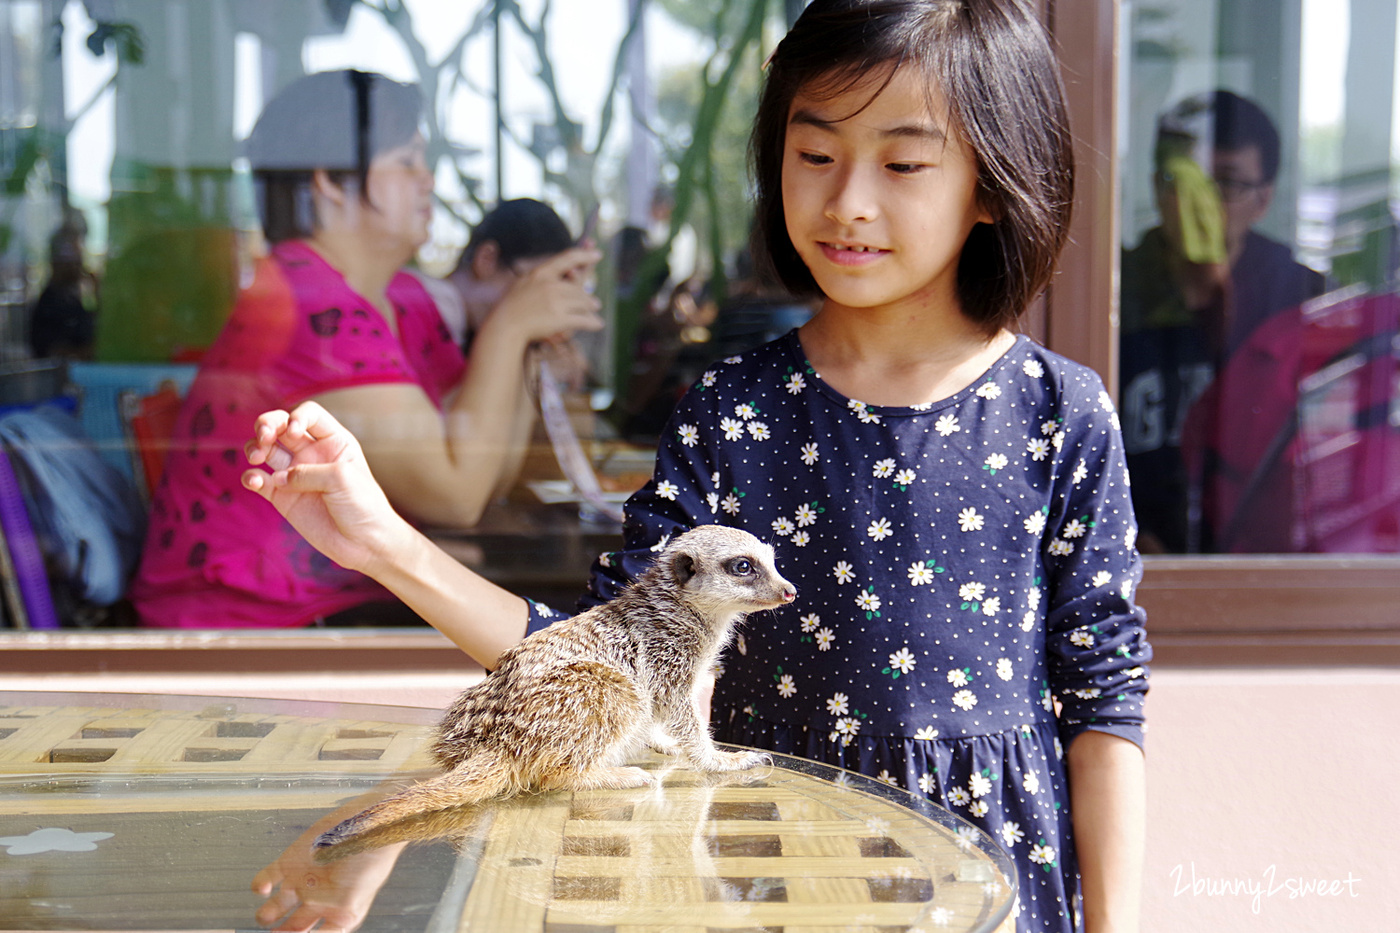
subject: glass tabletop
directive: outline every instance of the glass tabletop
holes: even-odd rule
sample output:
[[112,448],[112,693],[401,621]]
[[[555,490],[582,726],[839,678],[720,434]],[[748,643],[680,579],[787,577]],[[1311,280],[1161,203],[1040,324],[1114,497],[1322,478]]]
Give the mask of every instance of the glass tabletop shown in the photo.
[[925,800],[861,776],[805,760],[774,754],[771,766],[719,776],[696,773],[675,760],[649,753],[636,762],[658,776],[654,788],[530,795],[403,820],[364,840],[315,854],[309,842],[322,830],[379,797],[435,771],[426,750],[437,711],[402,707],[178,696],[0,693],[0,930],[242,930],[319,918],[323,928],[386,931],[524,930],[545,933],[601,933],[605,931],[794,929],[826,931],[1009,929],[1016,880],[1009,858],[981,830]]

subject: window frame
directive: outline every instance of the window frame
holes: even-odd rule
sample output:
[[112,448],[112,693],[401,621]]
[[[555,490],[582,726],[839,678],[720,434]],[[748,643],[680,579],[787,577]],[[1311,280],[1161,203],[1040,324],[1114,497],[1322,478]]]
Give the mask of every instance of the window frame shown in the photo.
[[[1355,664],[1388,665],[1400,663],[1400,555],[1213,555],[1209,556],[1147,556],[1138,600],[1148,613],[1148,628],[1158,662],[1200,665]],[[1047,347],[1096,369],[1116,398],[1118,389],[1118,301],[1120,224],[1118,167],[1119,3],[1099,0],[1039,0],[1060,56],[1078,164],[1076,199],[1069,243],[1045,303],[1045,330]]]

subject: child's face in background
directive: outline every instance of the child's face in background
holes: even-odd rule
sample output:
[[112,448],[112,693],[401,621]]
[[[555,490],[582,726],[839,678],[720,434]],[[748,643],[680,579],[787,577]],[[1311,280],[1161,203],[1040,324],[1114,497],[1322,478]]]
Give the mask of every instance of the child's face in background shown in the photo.
[[830,304],[867,309],[960,310],[956,297],[956,273],[959,254],[974,224],[993,220],[977,200],[977,167],[974,155],[951,125],[940,92],[929,95],[920,74],[901,68],[876,98],[869,99],[884,77],[878,73],[832,99],[818,99],[799,92],[789,112],[782,172],[782,195],[788,235]]

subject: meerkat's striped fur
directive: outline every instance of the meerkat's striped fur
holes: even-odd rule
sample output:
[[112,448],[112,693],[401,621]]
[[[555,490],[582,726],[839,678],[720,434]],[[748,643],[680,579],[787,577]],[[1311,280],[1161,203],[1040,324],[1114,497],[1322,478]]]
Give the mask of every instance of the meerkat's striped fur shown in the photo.
[[697,713],[694,696],[699,678],[710,670],[738,624],[747,614],[792,602],[797,592],[775,569],[772,549],[745,531],[714,525],[697,527],[673,539],[651,566],[614,600],[535,633],[501,655],[497,669],[458,697],[441,718],[432,752],[447,771],[375,804],[319,837],[316,846],[330,846],[407,816],[530,791],[643,786],[652,780],[645,770],[621,763],[649,742],[663,751],[684,753],[698,770],[715,772],[749,768],[764,760],[761,754],[717,751]]

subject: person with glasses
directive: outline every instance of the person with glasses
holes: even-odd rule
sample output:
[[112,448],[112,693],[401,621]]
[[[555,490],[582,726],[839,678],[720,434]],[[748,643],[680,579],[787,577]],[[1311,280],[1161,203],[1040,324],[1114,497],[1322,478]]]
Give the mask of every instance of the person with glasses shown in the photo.
[[1161,221],[1122,257],[1120,374],[1122,423],[1143,552],[1211,551],[1210,531],[1193,517],[1191,487],[1180,448],[1181,427],[1193,402],[1206,390],[1223,364],[1262,322],[1323,292],[1324,276],[1294,260],[1291,248],[1254,230],[1271,209],[1281,157],[1280,137],[1272,120],[1258,104],[1230,91],[1218,90],[1183,100],[1159,119],[1154,150],[1154,191]]

